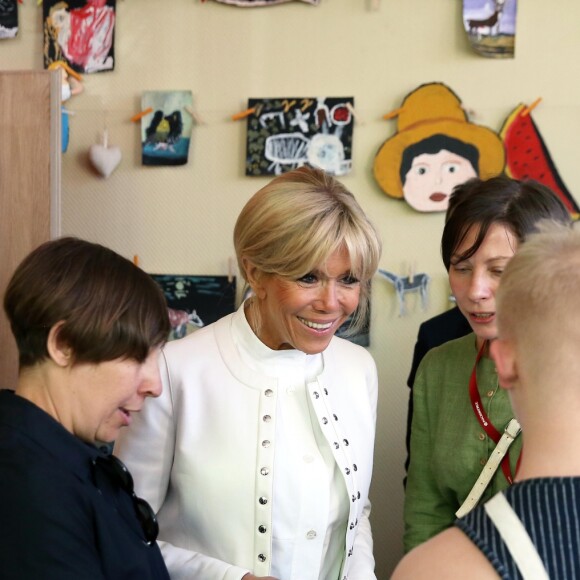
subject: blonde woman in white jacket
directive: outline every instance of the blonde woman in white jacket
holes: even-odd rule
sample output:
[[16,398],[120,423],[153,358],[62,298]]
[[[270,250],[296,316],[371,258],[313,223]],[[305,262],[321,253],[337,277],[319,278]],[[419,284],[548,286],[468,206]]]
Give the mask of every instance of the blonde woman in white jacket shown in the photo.
[[146,405],[139,418],[135,416],[130,434],[118,440],[115,450],[135,475],[136,489],[157,510],[162,551],[172,579],[229,580],[375,580],[368,492],[371,479],[376,415],[377,381],[375,363],[365,349],[333,335],[354,312],[354,330],[359,329],[367,314],[371,278],[376,270],[382,246],[376,232],[351,193],[331,177],[318,170],[303,168],[276,177],[248,201],[237,220],[233,238],[241,272],[253,292],[236,313],[165,347],[160,365],[164,387],[162,396]]

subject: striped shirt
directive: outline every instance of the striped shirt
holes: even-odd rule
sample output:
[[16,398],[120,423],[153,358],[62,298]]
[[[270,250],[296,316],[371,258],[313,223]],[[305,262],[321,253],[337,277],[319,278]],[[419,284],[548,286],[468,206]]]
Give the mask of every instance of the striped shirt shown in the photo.
[[[525,527],[549,575],[552,580],[565,580],[580,579],[580,477],[568,477],[564,478],[544,478],[527,480],[514,485],[503,492],[507,500]],[[484,510],[483,506],[479,506],[469,514],[454,523],[476,544],[493,566],[502,580],[521,580],[522,576],[495,526]]]

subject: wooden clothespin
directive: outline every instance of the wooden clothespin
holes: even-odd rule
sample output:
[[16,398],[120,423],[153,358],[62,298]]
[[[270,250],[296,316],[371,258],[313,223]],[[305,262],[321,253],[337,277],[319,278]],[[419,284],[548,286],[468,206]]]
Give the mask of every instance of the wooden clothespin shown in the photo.
[[533,109],[535,109],[542,100],[542,97],[538,97],[530,106],[525,107],[522,112],[521,116],[523,117],[529,115]]
[[411,262],[413,263],[410,263],[408,273],[408,279],[410,284],[413,284],[414,279],[415,275],[416,266],[415,262]]
[[228,260],[228,274],[227,279],[230,284],[233,282],[234,260],[232,257],[229,257]]
[[145,116],[154,111],[152,107],[149,107],[139,113],[130,118],[131,122],[137,122],[139,121]]
[[133,262],[135,266],[139,267],[139,259],[138,255],[134,255],[133,258]]
[[386,114],[382,117],[383,119],[388,120],[392,119],[398,116],[399,114],[403,109],[404,108],[397,108]]
[[256,112],[256,108],[252,107],[240,112],[233,115],[232,115],[231,119],[234,121],[242,120],[242,119],[246,118],[252,114]]

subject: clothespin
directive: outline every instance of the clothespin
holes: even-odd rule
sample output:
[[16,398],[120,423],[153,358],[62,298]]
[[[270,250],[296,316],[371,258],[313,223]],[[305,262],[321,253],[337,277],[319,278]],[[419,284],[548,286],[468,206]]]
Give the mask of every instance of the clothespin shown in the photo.
[[413,284],[415,273],[416,265],[413,261],[409,266],[408,275],[408,279],[410,284]]
[[256,112],[256,107],[251,107],[253,108],[249,108],[244,111],[235,114],[231,117],[233,121],[237,121],[246,118],[252,114]]
[[139,113],[130,118],[131,122],[137,122],[139,121],[145,116],[154,111],[152,107],[149,107]]
[[542,97],[538,97],[530,106],[526,106],[523,110],[521,116],[523,117],[529,115],[533,109],[535,109],[542,100]]
[[388,120],[392,119],[398,116],[401,111],[402,113],[403,108],[397,108],[386,114],[382,117],[383,119]]
[[138,255],[134,255],[133,258],[133,262],[135,266],[139,267],[139,259]]
[[231,284],[233,280],[233,273],[234,269],[233,258],[229,256],[228,261],[228,274],[227,279],[229,284],[230,283]]
[[196,113],[188,106],[184,106],[184,110],[190,115],[195,123],[199,125],[204,124],[204,123]]

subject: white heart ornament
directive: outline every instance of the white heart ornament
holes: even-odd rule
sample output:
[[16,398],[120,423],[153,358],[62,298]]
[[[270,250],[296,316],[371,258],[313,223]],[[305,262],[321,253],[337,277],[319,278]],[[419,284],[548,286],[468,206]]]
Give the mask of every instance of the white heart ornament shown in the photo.
[[96,171],[100,173],[103,177],[108,178],[120,163],[122,155],[119,147],[109,147],[99,144],[93,144],[89,150],[89,158]]

